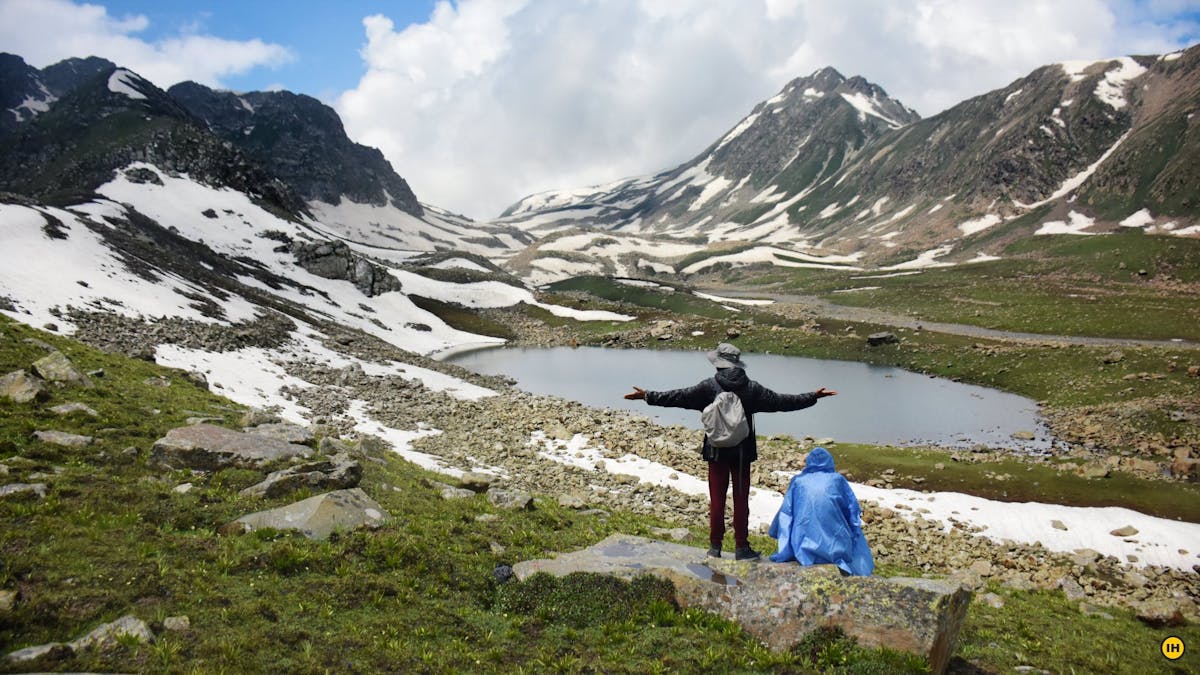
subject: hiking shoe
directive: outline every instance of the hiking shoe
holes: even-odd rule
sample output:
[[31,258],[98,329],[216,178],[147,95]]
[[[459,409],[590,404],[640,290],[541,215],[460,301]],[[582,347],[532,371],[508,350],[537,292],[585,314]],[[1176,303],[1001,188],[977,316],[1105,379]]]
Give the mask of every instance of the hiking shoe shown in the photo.
[[707,553],[707,557],[721,558],[721,549],[718,547],[710,547]]
[[735,550],[735,560],[741,561],[744,560],[759,560],[761,556],[760,552],[753,550],[750,546],[739,548]]

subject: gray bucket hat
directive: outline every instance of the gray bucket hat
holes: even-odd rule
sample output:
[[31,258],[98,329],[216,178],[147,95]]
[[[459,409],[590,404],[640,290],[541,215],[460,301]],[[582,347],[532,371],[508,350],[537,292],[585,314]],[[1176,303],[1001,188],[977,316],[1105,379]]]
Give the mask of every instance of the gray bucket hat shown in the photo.
[[714,366],[719,369],[738,367],[743,369],[747,366],[740,360],[740,350],[731,344],[727,343],[720,343],[715,350],[707,353],[707,357]]

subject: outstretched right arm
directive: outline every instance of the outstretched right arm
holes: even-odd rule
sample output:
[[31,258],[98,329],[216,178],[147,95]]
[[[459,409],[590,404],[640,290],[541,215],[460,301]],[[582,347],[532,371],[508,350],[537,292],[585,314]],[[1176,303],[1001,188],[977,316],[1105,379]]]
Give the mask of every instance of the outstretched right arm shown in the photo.
[[713,399],[714,393],[708,379],[693,386],[684,388],[666,391],[645,391],[635,386],[633,392],[625,395],[625,399],[634,400],[644,399],[649,405],[664,407],[672,407],[696,410],[703,410]]

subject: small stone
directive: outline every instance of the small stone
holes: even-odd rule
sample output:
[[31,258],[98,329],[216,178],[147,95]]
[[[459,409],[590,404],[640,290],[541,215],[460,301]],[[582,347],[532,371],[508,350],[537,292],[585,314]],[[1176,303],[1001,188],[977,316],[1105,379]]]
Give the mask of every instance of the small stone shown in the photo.
[[1051,521],[1051,526],[1055,529],[1064,531],[1068,531],[1068,527],[1060,520],[1055,519]]
[[66,447],[79,448],[92,443],[94,439],[92,437],[51,430],[41,430],[33,432],[34,437],[38,440],[44,443]]
[[1059,580],[1058,586],[1062,589],[1068,600],[1073,602],[1083,600],[1087,598],[1087,594],[1077,581],[1070,577],[1064,577]]
[[487,492],[487,497],[490,503],[502,509],[515,510],[533,510],[533,497],[526,493],[497,489],[493,488]]
[[1003,608],[1005,604],[1003,600],[999,595],[989,592],[978,597],[978,601],[991,607],[996,609]]
[[182,632],[190,629],[190,618],[185,615],[166,617],[163,621],[163,629],[172,632]]
[[6,590],[0,589],[0,613],[6,613],[11,611],[15,606],[17,599],[17,592],[12,590]]
[[461,486],[476,493],[482,493],[487,491],[496,480],[496,476],[487,473],[471,471],[463,474],[460,480]]
[[186,482],[181,484],[174,487],[173,492],[180,494],[185,494],[189,492],[195,487],[191,482]]
[[56,414],[65,416],[74,413],[82,413],[94,417],[98,417],[98,412],[85,404],[77,402],[72,402],[52,407],[50,410]]
[[22,483],[14,483],[0,486],[0,498],[14,496],[30,494],[34,495],[40,499],[45,498],[47,487],[45,483],[34,483],[30,484]]
[[557,501],[559,505],[565,508],[576,509],[584,509],[587,503],[579,496],[575,494],[564,494],[558,496]]
[[1139,531],[1135,528],[1129,525],[1127,525],[1120,528],[1109,531],[1111,535],[1119,537],[1128,537],[1136,535]]

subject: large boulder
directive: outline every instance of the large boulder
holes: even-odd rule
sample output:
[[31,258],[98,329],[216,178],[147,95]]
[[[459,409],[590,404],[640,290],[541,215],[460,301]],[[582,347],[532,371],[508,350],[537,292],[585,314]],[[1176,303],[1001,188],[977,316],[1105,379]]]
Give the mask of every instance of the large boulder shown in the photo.
[[49,393],[46,389],[44,380],[24,370],[17,370],[0,377],[0,396],[8,398],[17,403],[22,403],[45,400],[49,397]]
[[328,538],[334,531],[356,529],[362,527],[377,527],[392,517],[360,488],[354,488],[325,493],[286,506],[245,515],[221,529],[226,532],[249,531],[266,528],[300,531],[306,538],[322,540]]
[[63,383],[89,387],[93,386],[89,378],[75,367],[73,363],[61,352],[56,351],[38,360],[32,364],[33,372],[46,381]]
[[294,457],[308,458],[313,452],[310,448],[263,435],[241,432],[209,424],[198,424],[172,429],[164,437],[155,442],[151,452],[151,461],[176,469],[218,470],[227,467],[256,468],[281,459],[290,459]]
[[945,672],[973,594],[950,582],[911,578],[845,577],[832,565],[805,567],[792,563],[750,562],[708,558],[704,549],[616,533],[589,548],[548,559],[522,562],[514,566],[514,573],[520,581],[540,571],[560,576],[575,572],[605,573],[629,579],[647,573],[672,581],[679,601],[684,607],[697,607],[736,621],[774,651],[790,649],[807,634],[823,626],[836,626],[868,647],[885,647],[915,653],[928,659],[933,672]]
[[271,437],[291,443],[310,445],[314,442],[314,434],[310,428],[283,422],[269,423],[244,428],[245,432]]

